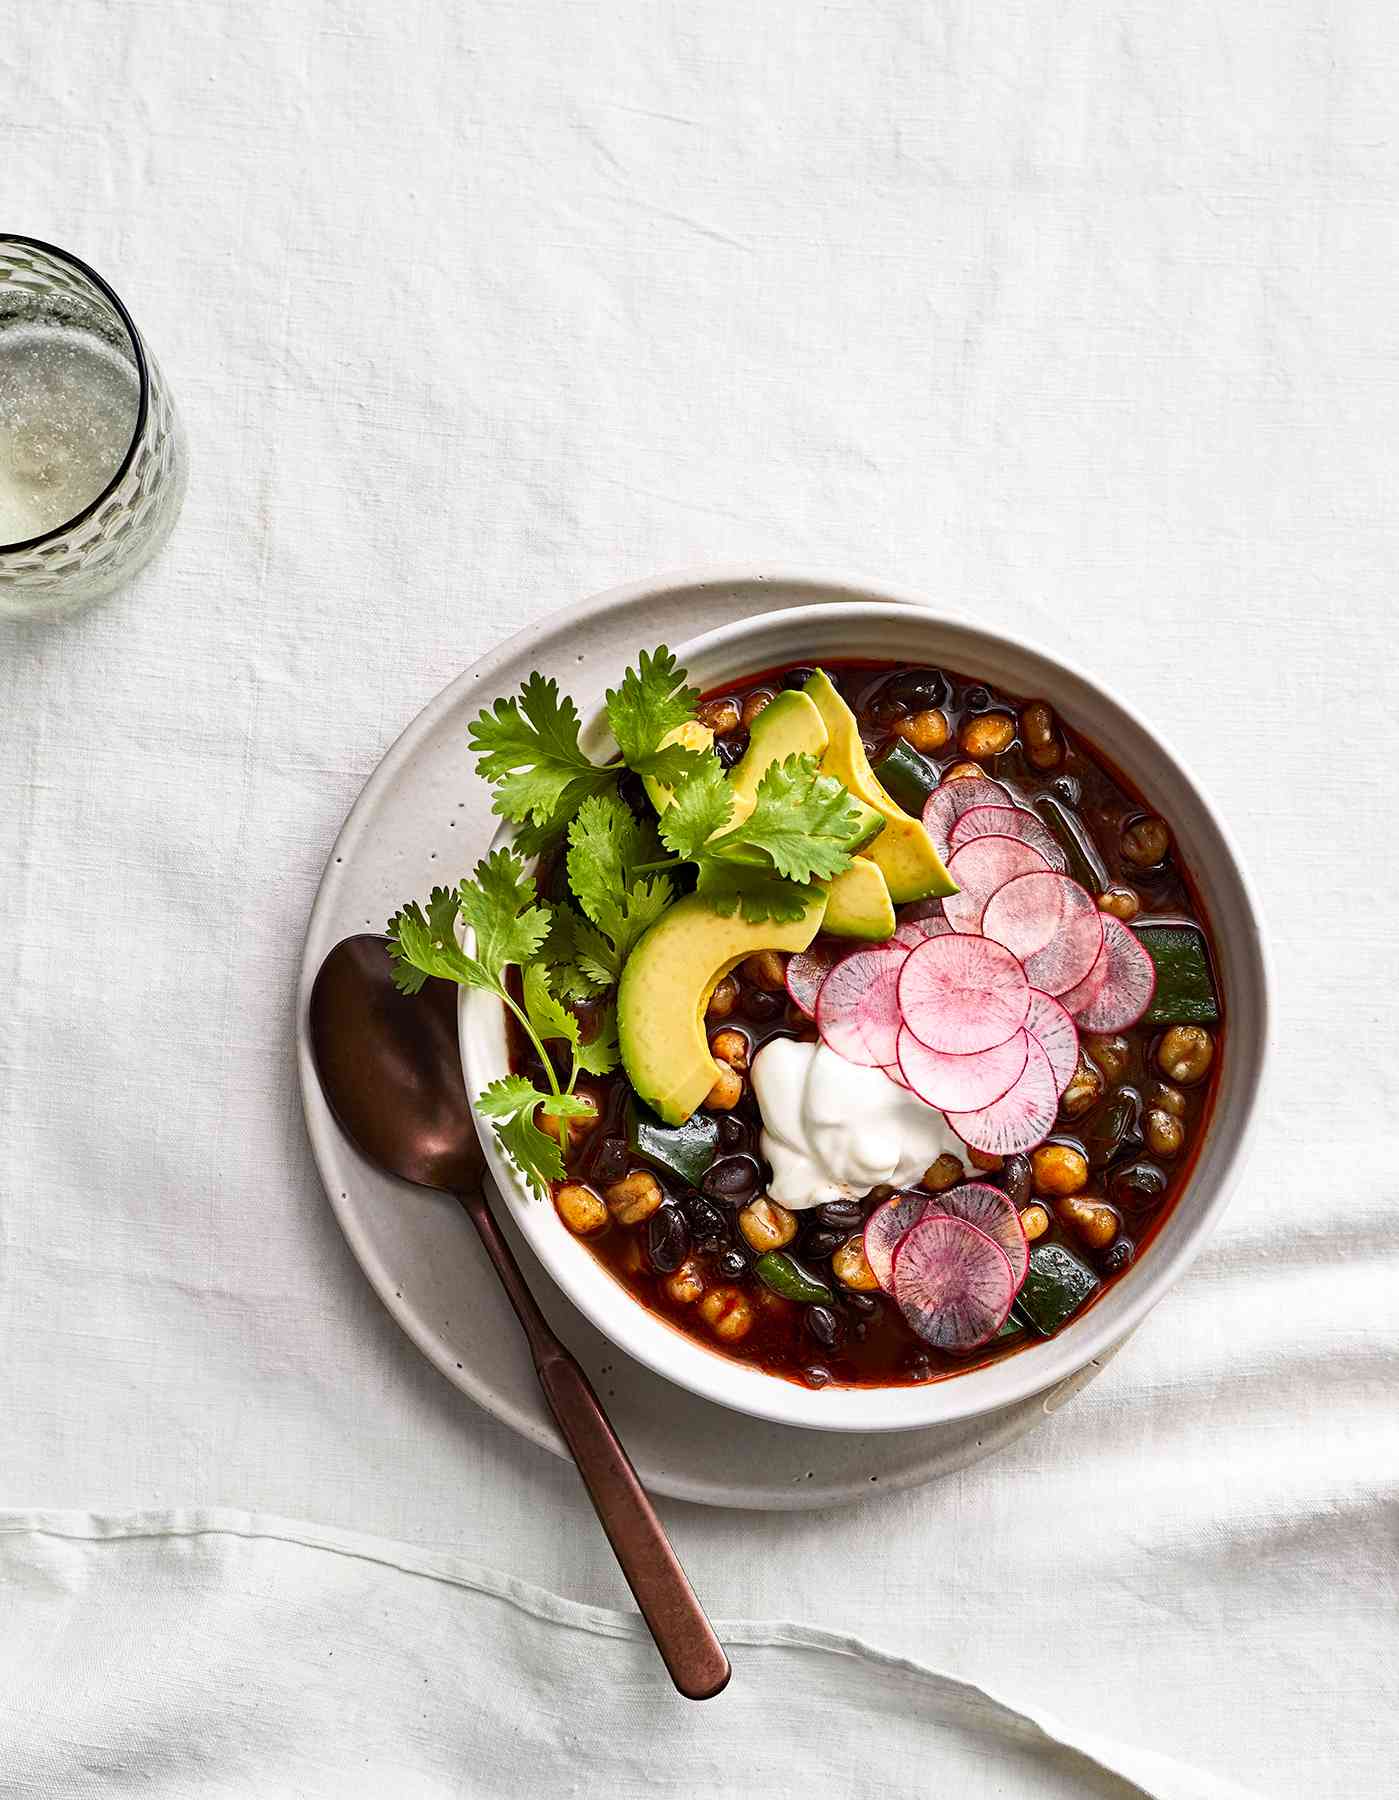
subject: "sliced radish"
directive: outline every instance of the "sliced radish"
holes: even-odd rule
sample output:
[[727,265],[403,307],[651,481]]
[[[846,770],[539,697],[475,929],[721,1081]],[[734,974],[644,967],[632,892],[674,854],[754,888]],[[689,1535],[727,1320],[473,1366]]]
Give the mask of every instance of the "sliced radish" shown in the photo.
[[910,1085],[904,1077],[898,1063],[883,1065],[884,1073],[901,1088],[911,1092]]
[[[907,1028],[929,1048],[951,1054],[973,1054],[1004,1043],[1022,1027],[1029,1005],[1029,986],[1019,962],[1009,951],[985,938],[954,933],[929,940],[906,955],[897,980],[897,1007]],[[821,993],[823,1002],[833,976]]]
[[931,1106],[940,1109],[974,1110],[990,1104],[1009,1090],[1023,1072],[1028,1054],[1028,1036],[1022,1029],[1002,1044],[975,1054],[951,1054],[929,1049],[906,1026],[898,1036],[899,1066],[908,1087]]
[[895,1250],[903,1237],[933,1203],[927,1195],[916,1193],[896,1193],[893,1197],[877,1206],[866,1221],[863,1242],[866,1259],[881,1287],[888,1292],[892,1292],[892,1269]]
[[1107,937],[1105,929],[1103,943],[1092,967],[1084,978],[1074,986],[1058,996],[1060,1002],[1073,1017],[1077,1018],[1098,994],[1106,977],[1108,965],[1107,954]]
[[922,820],[940,856],[945,861],[950,852],[950,838],[953,828],[964,813],[978,806],[1012,804],[1009,794],[1000,784],[985,776],[960,778],[945,782],[937,788],[925,803]]
[[1135,1024],[1150,1005],[1156,987],[1156,971],[1151,958],[1131,930],[1109,914],[1103,921],[1106,975],[1096,994],[1078,1015],[1082,1029],[1097,1032],[1119,1032]]
[[1054,836],[1038,817],[1023,808],[1000,805],[984,805],[971,808],[959,818],[950,834],[950,847],[954,853],[971,839],[983,836],[1007,836],[1026,842],[1039,852],[1049,867],[1060,872],[1067,872],[1067,858]]
[[1017,1291],[1028,1269],[1028,1245],[1017,1211],[1005,1193],[985,1183],[968,1181],[939,1196],[936,1203],[938,1209],[949,1216],[960,1219],[980,1230],[1001,1248],[1009,1261]]
[[973,1111],[948,1111],[948,1123],[968,1145],[987,1154],[1008,1155],[1025,1152],[1041,1143],[1055,1123],[1059,1098],[1054,1074],[1046,1054],[1035,1038],[1029,1037],[1026,1066],[1020,1078],[1007,1093],[987,1107]]
[[944,916],[956,931],[970,933],[980,931],[985,910],[991,898],[1012,880],[1036,872],[1046,874],[1050,872],[1044,859],[1034,847],[1018,839],[1004,836],[985,836],[974,839],[952,854],[947,865],[948,874],[957,882],[960,891],[944,898]]
[[930,938],[946,935],[954,929],[941,914],[937,916],[927,916],[919,918],[906,918],[901,920],[888,943],[911,949]]
[[[1004,945],[1021,961],[1030,984],[1055,997],[1078,984],[1090,972],[1103,944],[1103,916],[1085,888],[1068,876],[1047,871],[1021,875],[1005,883],[988,899],[980,926],[986,936]],[[982,845],[1005,841],[987,838],[975,840],[953,858],[953,863]]]
[[788,958],[785,974],[787,992],[793,1004],[808,1018],[815,1019],[817,994],[828,973],[845,953],[831,946],[819,943]]
[[1079,1051],[1078,1031],[1070,1014],[1062,1002],[1036,989],[1032,990],[1024,1029],[1036,1039],[1048,1059],[1059,1096],[1064,1093],[1077,1067]]
[[827,1045],[850,1062],[865,1066],[886,1066],[897,1061],[897,1038],[901,1023],[897,998],[899,976],[908,952],[898,946],[881,946],[855,952],[838,961],[821,985],[817,999],[816,1026]]
[[894,1295],[910,1326],[927,1341],[945,1350],[968,1351],[989,1340],[1006,1320],[1017,1286],[1009,1260],[998,1244],[967,1221],[937,1213],[919,1221],[905,1234],[895,1253],[893,1273]]

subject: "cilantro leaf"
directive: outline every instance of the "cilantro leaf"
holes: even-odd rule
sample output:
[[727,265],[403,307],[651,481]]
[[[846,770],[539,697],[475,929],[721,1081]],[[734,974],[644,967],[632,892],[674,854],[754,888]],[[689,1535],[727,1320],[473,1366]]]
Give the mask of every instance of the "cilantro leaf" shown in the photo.
[[814,757],[794,755],[767,768],[757,786],[752,813],[731,830],[703,846],[700,859],[771,868],[798,884],[831,877],[849,867],[853,848],[862,840],[862,813],[844,787],[834,779],[820,774]]
[[730,918],[737,910],[748,923],[760,923],[766,921],[793,922],[803,917],[812,898],[810,887],[757,868],[706,861],[701,866],[696,890],[717,914]]
[[564,1039],[576,1054],[581,1035],[579,1021],[553,992],[548,971],[542,963],[532,963],[523,972],[523,992],[525,1009],[531,1024],[540,1040]]
[[393,963],[392,976],[396,989],[410,995],[418,993],[430,976],[455,981],[464,986],[494,988],[496,984],[489,971],[461,950],[455,934],[460,902],[457,891],[438,886],[431,891],[426,910],[416,901],[405,904],[387,923],[388,953]]
[[660,815],[658,830],[663,843],[673,854],[686,859],[694,859],[709,838],[729,823],[733,812],[733,792],[717,758],[707,757],[703,768],[676,787],[671,802]]
[[669,784],[682,779],[692,770],[700,754],[672,745],[660,750],[661,738],[694,715],[699,691],[687,686],[685,671],[679,668],[672,653],[663,644],[653,653],[642,651],[637,667],[627,669],[617,689],[607,691],[605,698],[609,723],[625,763],[636,772],[651,775]]
[[535,903],[536,883],[521,859],[508,849],[500,849],[478,864],[473,878],[463,880],[459,887],[460,910],[466,924],[476,932],[476,958],[493,972],[510,963],[522,967],[534,960],[549,931],[551,922],[549,910]]
[[583,802],[569,829],[568,876],[572,891],[595,928],[592,934],[578,933],[580,967],[589,975],[602,974],[605,984],[616,980],[632,947],[675,897],[671,882],[662,875],[643,876],[636,873],[645,863],[659,860],[660,845],[652,827],[640,824],[616,794],[591,797]]
[[600,791],[615,780],[615,771],[595,766],[578,746],[579,717],[572,699],[561,695],[556,682],[535,671],[522,686],[519,698],[500,699],[481,713],[471,727],[468,741],[477,755],[479,772],[498,788],[492,808],[506,818],[541,826],[567,813],[587,794]]
[[595,927],[569,906],[553,908],[551,929],[542,951],[542,957],[549,970],[551,985],[559,998],[567,1002],[591,998],[610,984],[611,977],[607,971],[598,972],[592,952],[594,937],[605,945]]
[[593,1035],[575,1048],[575,1063],[582,1072],[595,1076],[603,1076],[616,1069],[620,1061],[616,1012],[615,1006],[610,1005],[600,1014]]
[[[501,1143],[531,1185],[543,1195],[551,1182],[563,1179],[565,1170],[559,1142],[541,1130],[534,1120],[540,1105],[551,1109],[555,1098],[574,1099],[570,1096],[558,1097],[541,1093],[525,1075],[513,1074],[492,1082],[477,1098],[477,1109],[492,1121]],[[586,1110],[586,1103],[579,1102],[572,1110]]]

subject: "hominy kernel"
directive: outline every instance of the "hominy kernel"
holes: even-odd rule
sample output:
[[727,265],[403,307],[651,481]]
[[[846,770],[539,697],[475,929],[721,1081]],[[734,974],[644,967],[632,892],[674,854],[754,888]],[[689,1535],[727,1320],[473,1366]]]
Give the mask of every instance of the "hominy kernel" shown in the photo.
[[670,1299],[677,1304],[684,1305],[694,1304],[705,1293],[705,1283],[701,1266],[695,1258],[687,1258],[680,1266],[663,1284],[664,1290]]
[[1000,1156],[993,1153],[986,1153],[970,1147],[967,1152],[968,1160],[977,1168],[985,1172],[998,1172],[1003,1166],[1004,1159]]
[[862,1234],[856,1232],[832,1255],[832,1269],[837,1279],[846,1287],[858,1291],[871,1291],[878,1288],[879,1282],[868,1262],[865,1254]]
[[722,1111],[731,1111],[743,1097],[744,1087],[742,1076],[733,1068],[725,1063],[716,1063],[717,1075],[704,1103],[707,1108]]
[[744,1032],[735,1028],[726,1028],[715,1033],[709,1040],[710,1052],[718,1062],[726,1064],[737,1072],[742,1073],[748,1069],[750,1048],[748,1037]]
[[713,1020],[720,1020],[728,1017],[733,1011],[738,999],[738,984],[731,975],[725,975],[716,983],[707,1005],[706,1017]]
[[620,1224],[631,1225],[643,1222],[659,1207],[664,1196],[657,1178],[647,1171],[635,1170],[617,1182],[611,1184],[604,1190],[608,1208]]
[[1141,906],[1140,898],[1135,891],[1126,885],[1116,884],[1097,896],[1097,904],[1100,911],[1107,913],[1123,922],[1131,922],[1139,914]]
[[608,1209],[601,1197],[592,1188],[580,1183],[568,1183],[559,1187],[554,1196],[555,1207],[568,1229],[577,1236],[589,1236],[607,1226],[609,1216]]
[[1170,850],[1171,842],[1170,832],[1164,821],[1153,815],[1134,820],[1122,833],[1121,846],[1123,856],[1137,868],[1152,868],[1161,862]]
[[1210,1034],[1200,1026],[1173,1026],[1165,1033],[1157,1053],[1158,1066],[1171,1082],[1180,1085],[1190,1085],[1203,1079],[1211,1065],[1215,1047]]
[[1104,1090],[1104,1077],[1098,1067],[1081,1051],[1076,1069],[1061,1098],[1059,1111],[1062,1118],[1072,1120],[1087,1112],[1101,1097]]
[[699,1303],[699,1310],[717,1337],[724,1341],[737,1341],[748,1334],[754,1322],[754,1309],[749,1297],[736,1287],[720,1286],[706,1291]]
[[1089,1170],[1087,1159],[1080,1150],[1067,1145],[1045,1144],[1030,1153],[1034,1192],[1041,1196],[1067,1196],[1079,1192],[1087,1182]]
[[961,779],[983,777],[985,772],[975,763],[962,761],[952,765],[947,771],[943,778],[944,782]]
[[921,753],[935,753],[945,747],[950,734],[950,727],[945,714],[939,708],[929,708],[896,722],[894,732]]
[[1125,1037],[1118,1035],[1099,1034],[1088,1036],[1084,1042],[1084,1048],[1109,1082],[1118,1083],[1125,1075],[1130,1059],[1130,1047]]
[[1055,1212],[1062,1223],[1073,1231],[1089,1249],[1105,1249],[1117,1235],[1119,1227],[1118,1217],[1114,1209],[1102,1201],[1080,1196],[1071,1196],[1058,1199],[1055,1204]]
[[737,703],[731,698],[703,702],[696,711],[699,722],[709,728],[717,736],[727,735],[739,729],[741,722],[741,714]]
[[1049,1213],[1043,1205],[1034,1203],[1024,1209],[1019,1215],[1020,1223],[1027,1241],[1032,1243],[1048,1231],[1050,1223]]
[[790,1211],[765,1196],[761,1196],[739,1212],[738,1221],[740,1231],[751,1248],[760,1253],[785,1247],[796,1235],[797,1221]]
[[741,966],[743,975],[761,990],[775,993],[785,989],[785,958],[774,950],[762,950],[746,958]]
[[1151,1108],[1145,1114],[1144,1127],[1147,1144],[1154,1154],[1168,1158],[1178,1154],[1184,1143],[1185,1133],[1184,1124],[1180,1118],[1162,1108]]
[[948,1191],[963,1181],[965,1172],[960,1159],[949,1153],[944,1153],[923,1173],[922,1184],[930,1193],[940,1193]]
[[967,756],[979,759],[987,759],[1001,754],[1009,749],[1015,738],[1015,722],[1008,714],[992,712],[975,716],[964,722],[959,733],[959,746]]

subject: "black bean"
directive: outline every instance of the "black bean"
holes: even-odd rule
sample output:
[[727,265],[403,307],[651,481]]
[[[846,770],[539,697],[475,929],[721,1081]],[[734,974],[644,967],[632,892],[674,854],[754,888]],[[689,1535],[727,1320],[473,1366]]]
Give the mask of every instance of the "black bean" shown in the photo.
[[727,1231],[724,1216],[714,1204],[697,1194],[692,1194],[685,1199],[684,1205],[694,1240],[701,1248],[715,1248],[726,1239]]
[[1057,777],[1050,783],[1049,791],[1070,808],[1077,808],[1081,799],[1081,785],[1075,777],[1065,774]]
[[717,1259],[717,1269],[727,1280],[737,1280],[747,1275],[749,1264],[744,1252],[735,1247],[731,1247],[722,1252]]
[[913,713],[947,705],[950,695],[950,687],[942,672],[934,668],[917,668],[903,671],[893,677],[886,685],[882,693],[891,700]]
[[1103,1259],[1103,1266],[1106,1272],[1116,1274],[1129,1266],[1135,1258],[1136,1246],[1130,1238],[1121,1236],[1111,1245]]
[[786,997],[784,993],[775,993],[755,988],[746,988],[741,995],[740,1008],[747,1018],[757,1023],[768,1023],[778,1018],[784,1010]]
[[802,1370],[803,1378],[810,1387],[819,1389],[828,1384],[832,1378],[829,1369],[819,1365],[810,1365]]
[[1008,1199],[1018,1209],[1024,1206],[1030,1197],[1032,1172],[1029,1158],[1022,1154],[1016,1154],[1007,1158],[1002,1172],[1004,1189]]
[[858,1314],[868,1317],[876,1312],[879,1302],[875,1295],[851,1290],[845,1293],[843,1297],[846,1306]]
[[819,1227],[814,1229],[808,1229],[802,1240],[803,1253],[808,1257],[818,1260],[832,1255],[846,1239],[847,1233],[843,1231]]
[[805,666],[798,666],[788,670],[782,678],[783,689],[794,690],[802,689],[815,672],[814,668]]
[[1165,1195],[1169,1179],[1159,1166],[1149,1161],[1140,1160],[1113,1171],[1109,1178],[1109,1193],[1111,1200],[1126,1211],[1140,1213],[1152,1210]]
[[834,1350],[839,1348],[845,1336],[843,1323],[833,1309],[822,1305],[811,1305],[806,1309],[805,1322],[810,1333],[825,1349]]
[[731,1113],[718,1115],[718,1144],[721,1151],[729,1153],[745,1149],[750,1139],[749,1129],[744,1120]]
[[930,1359],[925,1355],[920,1354],[909,1358],[905,1365],[906,1370],[913,1381],[924,1381],[930,1378],[932,1371]]
[[823,1204],[816,1209],[816,1218],[825,1226],[848,1234],[862,1223],[864,1216],[864,1204],[855,1200],[843,1200]]
[[659,1273],[666,1274],[673,1273],[685,1258],[689,1245],[689,1230],[684,1213],[672,1202],[665,1202],[651,1215],[647,1227],[647,1250],[652,1267]]
[[729,769],[736,765],[743,755],[746,745],[737,732],[716,739],[714,749],[719,761],[724,768]]
[[626,1174],[630,1158],[628,1145],[623,1138],[610,1136],[603,1139],[598,1150],[592,1171],[593,1179],[603,1186],[619,1180]]
[[702,1191],[711,1198],[733,1204],[741,1204],[751,1198],[758,1190],[761,1183],[761,1172],[757,1159],[749,1154],[734,1154],[720,1157],[710,1164],[701,1181]]
[[973,685],[965,690],[963,697],[963,704],[967,710],[974,712],[982,712],[992,707],[993,701],[990,691],[982,685]]

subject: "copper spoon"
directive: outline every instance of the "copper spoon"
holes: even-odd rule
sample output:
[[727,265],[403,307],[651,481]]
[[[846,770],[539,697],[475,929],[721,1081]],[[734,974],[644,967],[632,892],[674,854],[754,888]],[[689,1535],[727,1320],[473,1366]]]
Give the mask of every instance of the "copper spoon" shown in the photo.
[[467,1211],[527,1337],[541,1386],[615,1554],[677,1690],[696,1701],[717,1695],[729,1681],[730,1664],[588,1379],[545,1320],[483,1196],[484,1159],[464,1092],[458,1053],[455,985],[430,979],[419,996],[406,997],[394,989],[385,938],[364,934],[345,939],[328,954],[314,982],[309,1011],[311,1045],[325,1097],[341,1127],[368,1160],[403,1180],[452,1194]]

